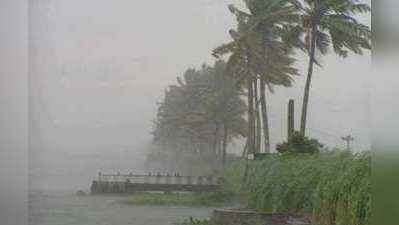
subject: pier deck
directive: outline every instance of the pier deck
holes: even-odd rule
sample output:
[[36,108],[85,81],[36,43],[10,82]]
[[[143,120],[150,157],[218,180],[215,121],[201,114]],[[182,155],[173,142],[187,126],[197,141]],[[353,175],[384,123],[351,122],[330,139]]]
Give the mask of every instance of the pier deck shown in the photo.
[[220,179],[211,176],[207,177],[201,176],[181,176],[177,174],[173,175],[150,174],[146,175],[124,174],[103,174],[99,173],[98,179],[94,180],[91,186],[91,194],[114,193],[129,193],[157,191],[162,192],[210,192],[217,191],[219,188]]

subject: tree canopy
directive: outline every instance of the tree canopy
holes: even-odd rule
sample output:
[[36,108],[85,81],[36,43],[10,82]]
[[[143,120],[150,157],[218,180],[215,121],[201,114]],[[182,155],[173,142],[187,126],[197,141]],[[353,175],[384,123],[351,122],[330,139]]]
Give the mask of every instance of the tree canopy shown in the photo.
[[246,120],[242,117],[247,107],[241,97],[243,92],[239,87],[235,79],[226,75],[225,71],[226,63],[220,60],[211,66],[204,64],[199,70],[195,69],[188,69],[182,77],[177,77],[177,83],[166,88],[164,100],[159,104],[157,116],[154,122],[153,137],[153,142],[157,147],[155,151],[159,154],[177,159],[186,153],[200,156],[204,159],[211,160],[215,159],[220,161],[226,156],[225,147],[234,137],[246,137]]

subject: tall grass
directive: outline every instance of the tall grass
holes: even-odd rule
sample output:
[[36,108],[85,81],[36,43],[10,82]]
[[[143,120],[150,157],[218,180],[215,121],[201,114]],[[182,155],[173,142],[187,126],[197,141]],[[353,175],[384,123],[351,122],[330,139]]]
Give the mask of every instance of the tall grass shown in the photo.
[[334,153],[321,154],[312,156],[308,155],[271,155],[261,161],[254,161],[250,163],[248,177],[245,184],[242,183],[244,162],[233,163],[226,173],[226,187],[237,193],[241,193],[247,197],[249,207],[268,212],[282,212],[299,214],[312,220],[315,224],[328,225],[370,225],[371,203],[371,160],[369,154],[353,155],[346,153]]

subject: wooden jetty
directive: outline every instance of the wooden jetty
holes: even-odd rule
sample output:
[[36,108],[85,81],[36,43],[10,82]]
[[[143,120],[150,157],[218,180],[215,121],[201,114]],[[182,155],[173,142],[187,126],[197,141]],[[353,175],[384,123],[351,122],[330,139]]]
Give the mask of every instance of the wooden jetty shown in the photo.
[[91,189],[91,194],[104,194],[108,193],[121,194],[131,194],[139,192],[154,192],[154,191],[167,193],[176,192],[213,192],[219,190],[220,178],[209,176],[181,176],[177,174],[172,175],[168,174],[161,175],[160,173],[154,174],[140,175],[129,173],[131,174],[103,174],[99,173],[98,178],[92,182]]

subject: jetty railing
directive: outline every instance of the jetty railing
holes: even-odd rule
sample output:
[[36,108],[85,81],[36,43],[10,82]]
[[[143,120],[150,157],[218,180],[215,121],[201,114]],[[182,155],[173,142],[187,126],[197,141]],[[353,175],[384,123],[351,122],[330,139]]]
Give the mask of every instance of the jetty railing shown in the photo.
[[135,174],[131,173],[127,174],[123,174],[119,173],[115,174],[105,174],[99,173],[97,181],[102,182],[126,182],[130,183],[153,184],[185,184],[208,185],[216,185],[220,183],[220,179],[213,176],[184,176],[177,174],[162,174],[158,173],[154,174],[150,173],[148,174]]
[[97,179],[93,181],[91,189],[93,193],[104,193],[146,191],[162,191],[169,192],[178,191],[205,192],[214,191],[218,189],[221,179],[213,176],[183,176],[177,173],[172,174],[166,173],[160,174],[162,173],[134,174],[133,173],[125,174],[120,173],[114,174],[107,174],[99,173]]

